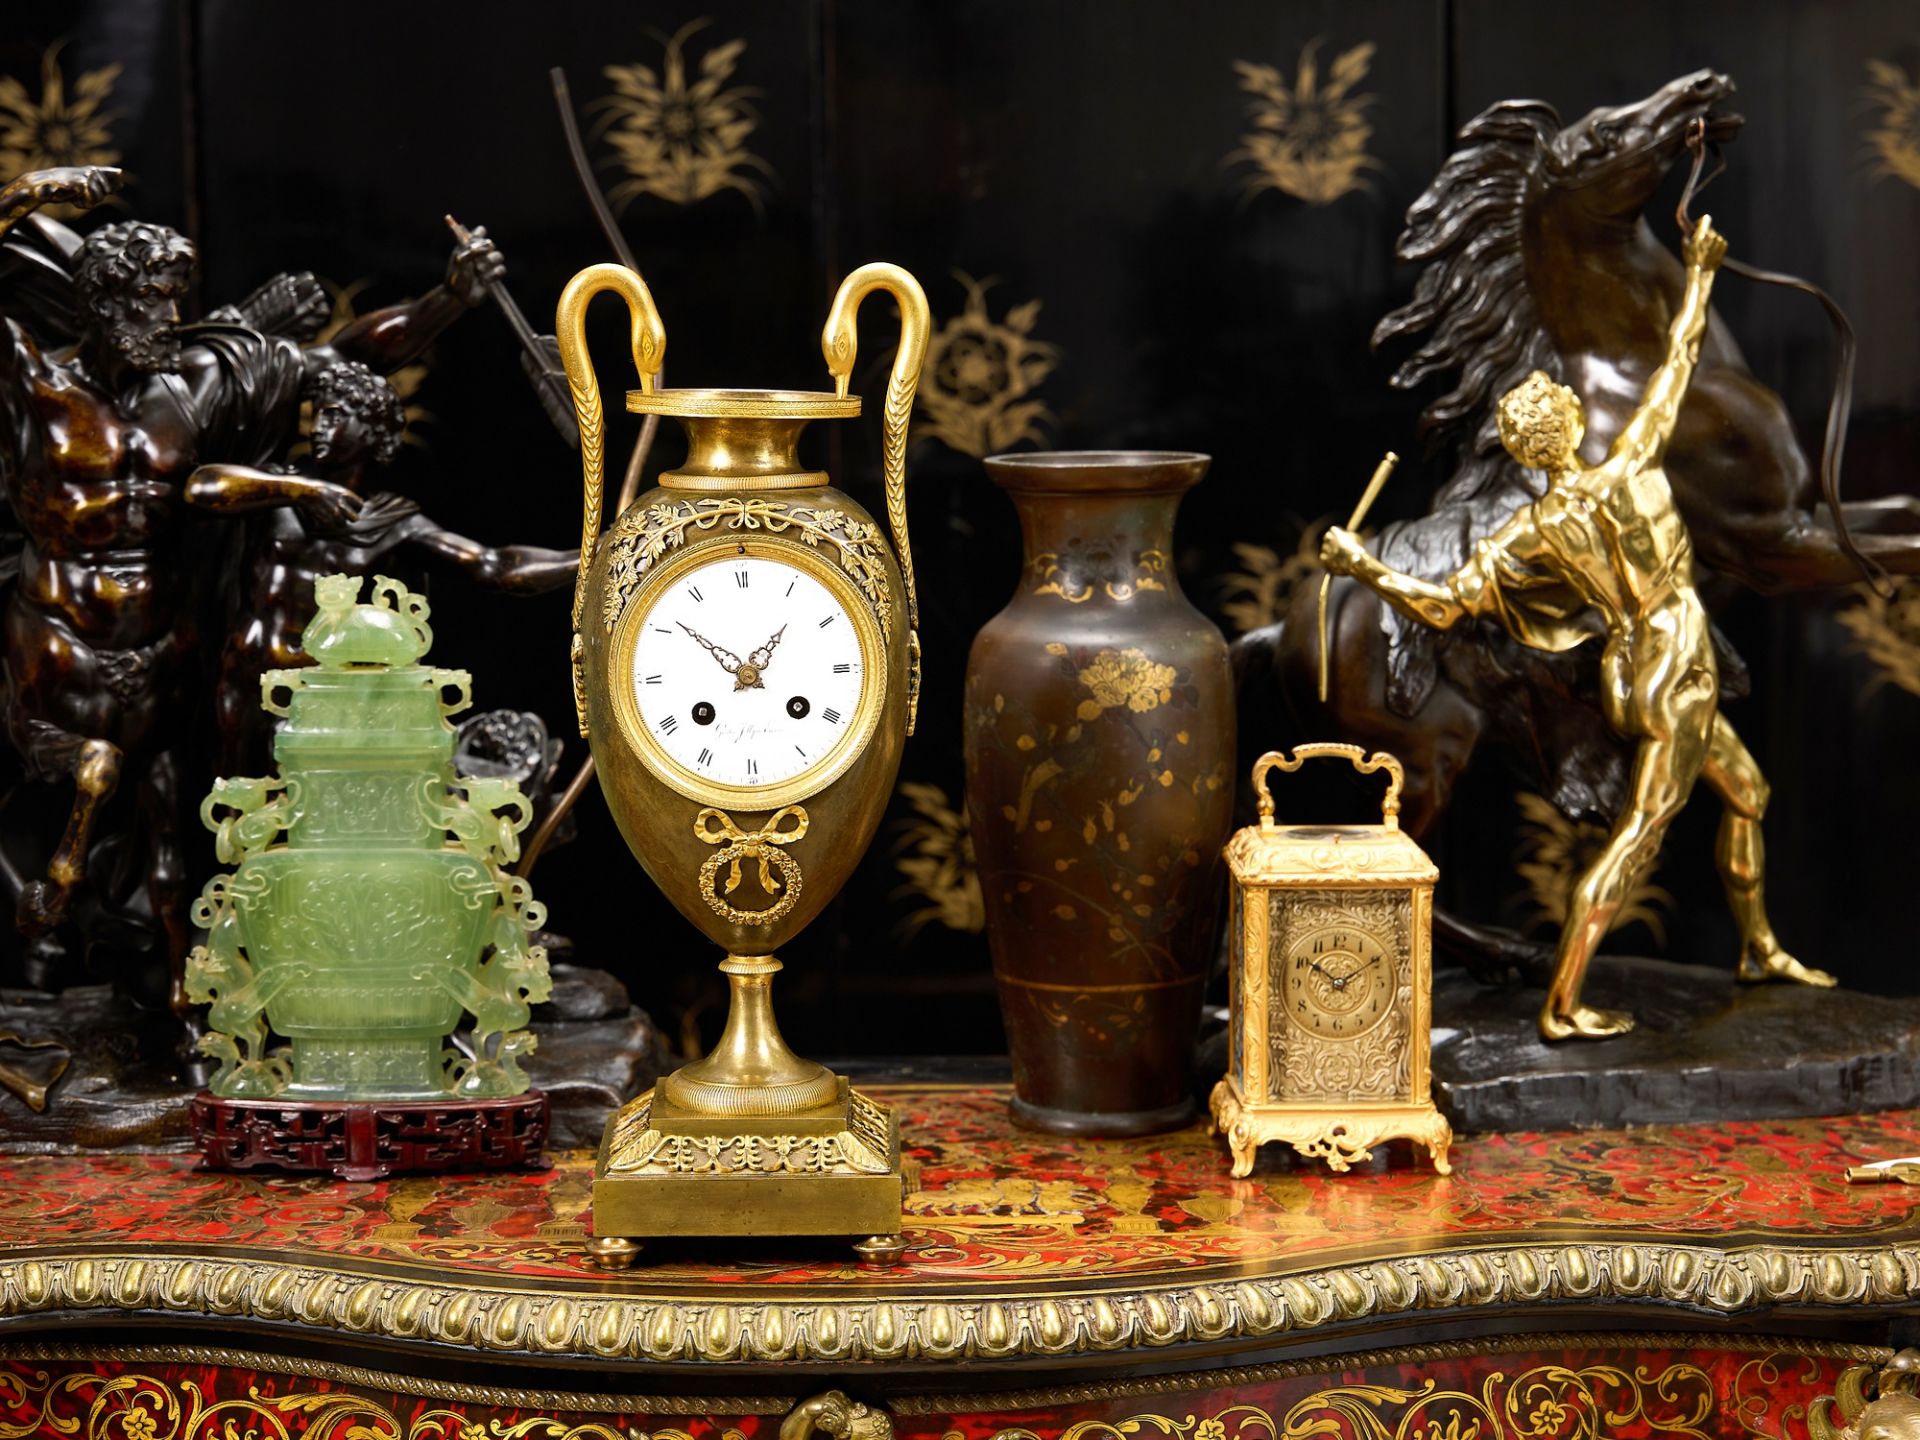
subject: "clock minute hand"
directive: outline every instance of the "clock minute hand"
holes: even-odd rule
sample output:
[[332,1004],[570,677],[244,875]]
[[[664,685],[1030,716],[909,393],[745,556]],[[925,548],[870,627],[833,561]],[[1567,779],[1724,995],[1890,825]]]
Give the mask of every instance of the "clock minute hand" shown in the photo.
[[717,645],[704,637],[683,622],[675,622],[691,637],[710,652],[719,664],[730,674],[736,673],[742,664],[741,660],[730,651]]

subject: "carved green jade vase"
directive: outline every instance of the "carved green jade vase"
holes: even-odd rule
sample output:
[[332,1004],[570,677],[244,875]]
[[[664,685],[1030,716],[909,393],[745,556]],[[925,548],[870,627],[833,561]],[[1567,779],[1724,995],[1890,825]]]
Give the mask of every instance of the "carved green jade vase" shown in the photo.
[[[529,939],[545,918],[526,881],[507,873],[532,809],[513,781],[458,776],[451,767],[456,734],[447,719],[471,704],[468,674],[419,664],[431,643],[427,602],[388,578],[375,578],[372,603],[360,603],[361,578],[335,574],[316,581],[318,612],[302,636],[311,667],[273,671],[262,679],[262,705],[286,720],[275,739],[276,778],[219,778],[200,809],[221,861],[238,867],[208,883],[193,912],[208,937],[188,958],[188,994],[211,1008],[200,1050],[220,1062],[209,1088],[218,1097],[388,1101],[508,1097],[529,1087],[518,1060],[534,1048],[528,1006],[551,991],[545,951]],[[470,1051],[448,1044],[464,1012],[473,1015]],[[269,1031],[289,1044],[269,1049]]]

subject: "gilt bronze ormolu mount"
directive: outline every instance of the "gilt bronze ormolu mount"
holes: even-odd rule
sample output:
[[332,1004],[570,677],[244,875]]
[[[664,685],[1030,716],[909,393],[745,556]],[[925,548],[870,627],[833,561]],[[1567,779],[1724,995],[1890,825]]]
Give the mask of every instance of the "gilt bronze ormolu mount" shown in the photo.
[[[687,919],[724,950],[732,1007],[714,1053],[676,1072],[610,1118],[595,1167],[592,1254],[605,1266],[631,1263],[640,1236],[848,1235],[867,1259],[898,1258],[904,1181],[895,1117],[823,1066],[794,1055],[781,1036],[770,1004],[777,949],[815,917],[849,875],[883,815],[914,716],[919,676],[917,613],[904,506],[906,428],[930,330],[925,296],[910,274],[875,263],[851,273],[837,295],[821,340],[835,392],[656,389],[666,336],[646,285],[632,268],[600,264],[577,275],[560,299],[557,331],[579,421],[586,499],[572,645],[576,702],[609,806],[641,865]],[[639,389],[628,395],[629,410],[683,420],[689,454],[601,534],[604,434],[599,391],[581,328],[591,298],[611,289],[628,304]],[[877,289],[896,299],[903,323],[884,408],[884,481],[895,550],[864,510],[797,459],[796,443],[809,420],[858,416],[861,402],[849,394],[858,304]]]

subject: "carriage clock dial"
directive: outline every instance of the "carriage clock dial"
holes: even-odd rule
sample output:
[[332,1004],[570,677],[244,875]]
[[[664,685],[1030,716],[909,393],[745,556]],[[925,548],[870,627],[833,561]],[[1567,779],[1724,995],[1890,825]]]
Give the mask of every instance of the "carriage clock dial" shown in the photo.
[[1287,1010],[1293,1022],[1313,1035],[1330,1040],[1349,1040],[1367,1032],[1393,1012],[1398,977],[1391,945],[1363,928],[1345,923],[1314,928],[1296,939],[1285,956]]
[[620,715],[647,767],[682,795],[710,804],[778,806],[816,792],[845,770],[871,736],[882,705],[885,673],[883,644],[871,612],[851,580],[831,561],[805,546],[781,540],[731,540],[706,544],[656,568],[623,622],[620,652],[629,657]]

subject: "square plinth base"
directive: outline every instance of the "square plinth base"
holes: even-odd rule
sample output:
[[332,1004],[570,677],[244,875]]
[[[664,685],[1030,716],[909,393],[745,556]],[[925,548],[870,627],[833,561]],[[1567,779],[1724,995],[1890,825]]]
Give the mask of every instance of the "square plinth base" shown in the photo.
[[720,1117],[684,1111],[651,1090],[610,1116],[597,1158],[592,1193],[593,1235],[631,1239],[677,1236],[880,1236],[900,1233],[904,1185],[898,1125],[892,1111],[854,1090],[843,1077],[833,1103],[793,1115]]

